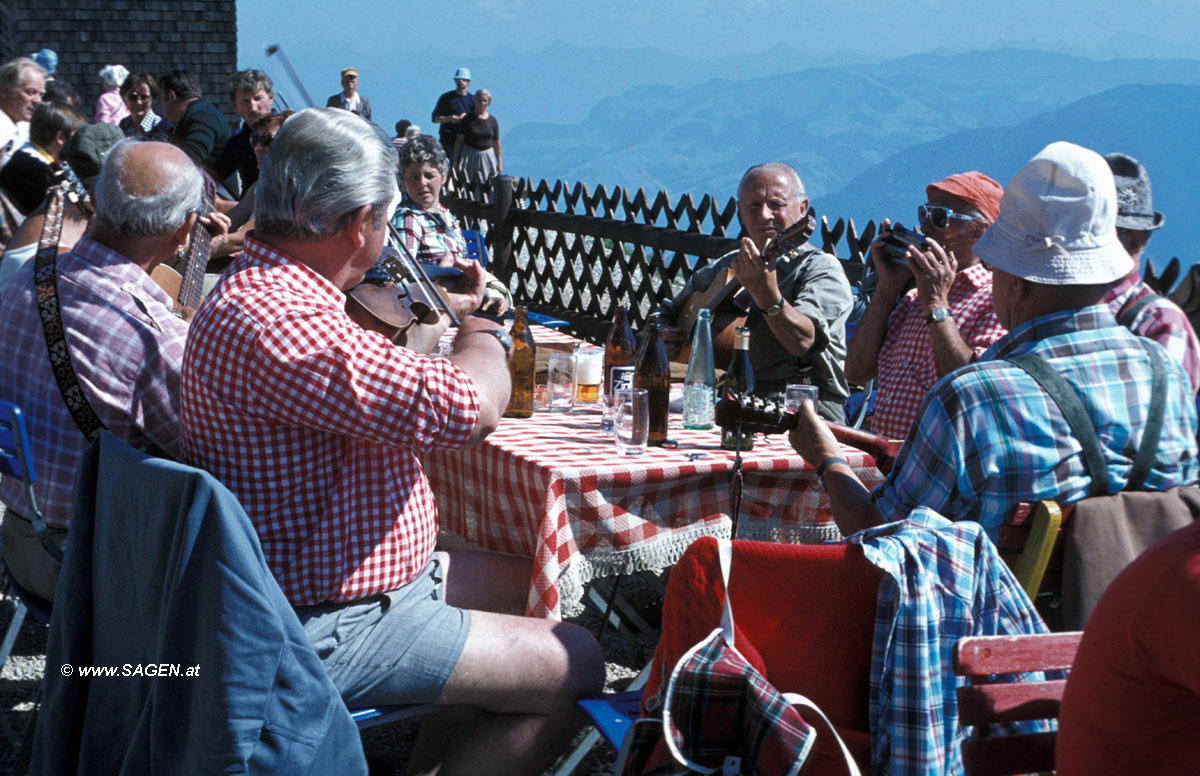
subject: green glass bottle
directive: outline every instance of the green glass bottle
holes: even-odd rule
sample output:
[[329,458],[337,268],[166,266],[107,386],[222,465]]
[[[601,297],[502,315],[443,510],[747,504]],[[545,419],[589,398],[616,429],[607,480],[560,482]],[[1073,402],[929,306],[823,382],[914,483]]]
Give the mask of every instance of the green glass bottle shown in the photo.
[[[748,351],[750,333],[747,327],[738,327],[735,334],[734,352],[724,378],[723,396],[745,399],[754,392],[754,379]],[[754,442],[752,433],[738,434],[735,428],[730,427],[722,430],[721,448],[727,450],[752,450]]]

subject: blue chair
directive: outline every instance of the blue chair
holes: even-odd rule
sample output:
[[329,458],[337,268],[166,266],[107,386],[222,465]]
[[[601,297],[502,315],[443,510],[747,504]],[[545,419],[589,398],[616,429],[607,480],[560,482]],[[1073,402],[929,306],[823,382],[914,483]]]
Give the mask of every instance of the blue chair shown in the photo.
[[577,700],[576,706],[589,717],[593,727],[554,769],[551,776],[570,776],[601,737],[615,752],[619,752],[627,732],[640,715],[640,706],[643,689],[650,676],[650,665],[646,665],[625,690]]
[[[30,511],[30,517],[42,542],[52,554],[61,559],[61,552],[48,537],[46,526],[32,490],[35,474],[31,451],[22,412],[17,405],[6,401],[0,401],[0,474],[23,482]],[[0,670],[3,670],[27,613],[31,614],[40,622],[48,624],[50,619],[51,603],[25,590],[5,566],[3,570],[5,591],[12,596],[15,607],[12,619],[0,644]]]
[[488,261],[488,256],[481,232],[478,230],[465,229],[461,230],[466,246],[468,258],[479,262],[482,266],[486,268]]
[[364,730],[375,726],[423,715],[437,710],[439,707],[433,704],[411,704],[409,705],[393,705],[350,710],[351,717],[359,730]]

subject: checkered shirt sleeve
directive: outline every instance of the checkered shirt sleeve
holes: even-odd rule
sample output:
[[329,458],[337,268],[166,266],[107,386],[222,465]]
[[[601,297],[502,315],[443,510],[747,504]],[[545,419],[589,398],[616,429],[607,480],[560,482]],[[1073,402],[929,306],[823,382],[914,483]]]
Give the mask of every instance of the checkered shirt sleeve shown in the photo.
[[[899,301],[889,317],[888,328],[878,361],[878,383],[872,431],[892,439],[903,439],[915,421],[923,399],[939,378],[929,326],[915,289]],[[979,263],[957,273],[947,298],[953,319],[964,341],[978,357],[1006,332],[995,315],[992,302],[992,273]]]
[[[885,521],[899,520],[921,505],[958,520],[977,520],[995,540],[1000,525],[1016,503],[1050,499],[1070,504],[1088,495],[1091,482],[1083,462],[1082,449],[1057,406],[1026,372],[1000,359],[1021,352],[1035,352],[1081,391],[1107,457],[1110,493],[1123,490],[1145,427],[1152,385],[1149,357],[1134,335],[1118,325],[1105,305],[1058,313],[1028,321],[997,342],[980,361],[944,377],[927,396],[917,420],[898,456],[899,464],[873,494],[877,510]],[[1161,441],[1144,489],[1158,491],[1197,482],[1196,412],[1190,384],[1180,365],[1166,358],[1169,378]]]
[[[178,457],[180,453],[178,427],[179,382],[187,325],[172,314],[169,298],[140,267],[103,245],[84,236],[72,251],[56,259],[58,301],[69,351],[81,387],[101,422],[121,440],[152,455]],[[0,361],[0,397],[18,403],[25,417],[35,464],[34,496],[49,526],[67,527],[71,511],[76,469],[88,442],[75,423],[62,398],[50,364],[33,281],[33,260],[18,269],[0,297]],[[0,500],[26,516],[31,513],[20,481],[0,476]]]
[[[1132,323],[1131,330],[1138,335],[1155,341],[1164,347],[1169,355],[1182,364],[1195,390],[1200,392],[1200,342],[1186,315],[1173,301],[1161,296],[1144,306]],[[1143,282],[1138,279],[1135,272],[1132,284],[1119,283],[1105,299],[1114,315],[1118,315],[1121,309],[1154,292]]]
[[457,222],[449,210],[439,204],[435,211],[424,211],[410,204],[401,204],[393,218],[393,222],[405,246],[419,261],[450,264],[453,260],[466,256],[466,245]]
[[208,469],[235,493],[256,525],[265,556],[286,595],[294,605],[354,600],[404,585],[425,565],[434,547],[437,525],[437,506],[415,453],[462,447],[479,418],[478,400],[470,379],[446,359],[417,355],[355,325],[343,311],[344,297],[336,287],[300,263],[250,238],[245,255],[233,264],[196,316],[185,354],[182,393],[182,443],[188,461]]

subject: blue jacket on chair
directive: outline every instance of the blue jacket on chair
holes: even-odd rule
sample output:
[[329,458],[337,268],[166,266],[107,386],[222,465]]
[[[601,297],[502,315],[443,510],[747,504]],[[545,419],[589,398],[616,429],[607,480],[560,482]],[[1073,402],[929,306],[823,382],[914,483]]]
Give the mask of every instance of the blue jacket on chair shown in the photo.
[[[207,472],[142,454],[105,432],[86,452],[78,473],[68,548],[58,584],[48,646],[43,701],[33,748],[33,774],[262,773],[298,774],[367,773],[359,734],[335,688],[328,679],[297,618],[266,565],[254,528],[234,496]],[[108,668],[111,675],[83,677],[83,667]]]

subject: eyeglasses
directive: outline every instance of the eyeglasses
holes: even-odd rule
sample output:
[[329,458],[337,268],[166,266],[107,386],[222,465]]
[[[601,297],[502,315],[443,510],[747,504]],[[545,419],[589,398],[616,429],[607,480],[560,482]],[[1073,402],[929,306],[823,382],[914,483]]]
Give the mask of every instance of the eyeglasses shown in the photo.
[[127,94],[125,99],[132,102],[150,101],[152,98],[150,94],[131,93],[133,92]]
[[273,141],[275,135],[264,133],[256,133],[251,135],[251,142],[252,146],[261,145],[266,148],[269,148]]
[[988,223],[980,216],[976,215],[959,213],[947,207],[931,205],[927,203],[918,207],[918,217],[923,228],[927,230],[931,228],[939,230],[947,228],[951,219],[971,222]]

